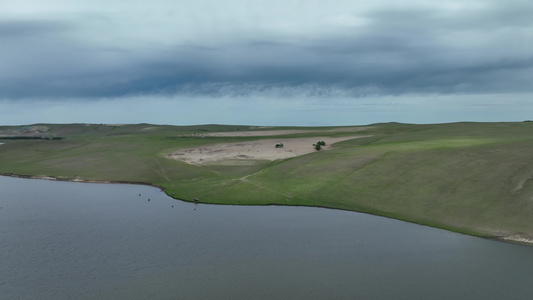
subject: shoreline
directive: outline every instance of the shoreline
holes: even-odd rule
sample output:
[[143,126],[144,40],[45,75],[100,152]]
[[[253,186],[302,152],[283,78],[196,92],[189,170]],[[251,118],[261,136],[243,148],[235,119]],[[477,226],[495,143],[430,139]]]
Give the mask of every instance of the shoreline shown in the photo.
[[[386,214],[381,214],[376,212],[351,210],[347,209],[324,206],[310,205],[291,205],[275,203],[267,204],[236,204],[230,203],[226,204],[214,203],[205,203],[199,202],[202,204],[225,205],[236,205],[241,206],[245,205],[262,206],[291,206],[312,207],[326,209],[331,209],[354,212],[387,218],[433,228],[445,230],[474,237],[478,237],[496,241],[521,245],[528,246],[533,246],[533,237],[523,233],[515,233],[508,235],[501,235],[501,236],[454,228],[406,219]],[[160,185],[144,182],[115,181],[111,180],[91,180],[78,178],[60,177],[41,175],[24,175],[4,172],[0,172],[0,176],[25,179],[32,179],[56,181],[74,182],[83,183],[112,184],[119,184],[142,185],[158,188],[169,197],[174,200],[192,203],[199,203],[192,201],[173,197],[166,193],[166,188]]]
[[[84,183],[88,183],[111,184],[122,184],[141,185],[150,186],[158,188],[165,192],[166,188],[162,186],[155,184],[144,182],[117,181],[107,180],[92,180],[76,178],[62,177],[58,177],[43,175],[25,175],[10,173],[0,172],[0,176],[27,179],[34,179],[56,181],[62,181]],[[177,199],[178,200],[186,201],[187,200]]]

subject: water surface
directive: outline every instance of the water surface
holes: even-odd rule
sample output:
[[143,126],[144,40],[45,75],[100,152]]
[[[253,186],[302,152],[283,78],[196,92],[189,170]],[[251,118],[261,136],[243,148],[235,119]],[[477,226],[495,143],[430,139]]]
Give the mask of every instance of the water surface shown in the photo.
[[172,200],[158,189],[146,186],[74,183],[0,177],[0,299],[304,299],[528,299],[533,293],[533,247],[503,243],[360,213],[314,208],[270,206],[266,207],[203,205]]

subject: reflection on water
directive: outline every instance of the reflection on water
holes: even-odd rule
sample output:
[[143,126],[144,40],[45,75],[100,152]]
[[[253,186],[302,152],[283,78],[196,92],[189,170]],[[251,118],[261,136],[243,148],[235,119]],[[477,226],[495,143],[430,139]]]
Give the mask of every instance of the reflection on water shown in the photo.
[[487,240],[359,213],[313,208],[268,206],[264,207],[201,205],[172,200],[157,189],[145,186],[89,184],[20,179],[0,176],[0,299],[264,299],[283,298],[306,299],[525,299],[533,293],[533,276],[530,271],[533,267],[533,248]]

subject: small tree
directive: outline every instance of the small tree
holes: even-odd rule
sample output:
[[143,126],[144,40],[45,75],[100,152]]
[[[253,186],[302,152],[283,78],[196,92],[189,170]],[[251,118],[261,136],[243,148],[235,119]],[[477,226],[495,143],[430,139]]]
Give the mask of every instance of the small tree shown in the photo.
[[314,146],[316,150],[321,150],[321,147],[326,145],[327,144],[323,141],[320,141],[315,144],[312,145]]

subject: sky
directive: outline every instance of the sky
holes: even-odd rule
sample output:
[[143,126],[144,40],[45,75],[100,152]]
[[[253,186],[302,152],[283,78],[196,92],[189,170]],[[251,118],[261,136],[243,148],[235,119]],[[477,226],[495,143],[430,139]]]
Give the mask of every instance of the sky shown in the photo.
[[437,1],[365,0],[335,1],[307,0],[166,0],[148,1],[126,0],[0,0],[0,125],[18,125],[40,123],[144,123],[180,125],[207,124],[318,126],[361,125],[381,122],[436,123],[467,121],[520,121],[533,119],[533,0]]

